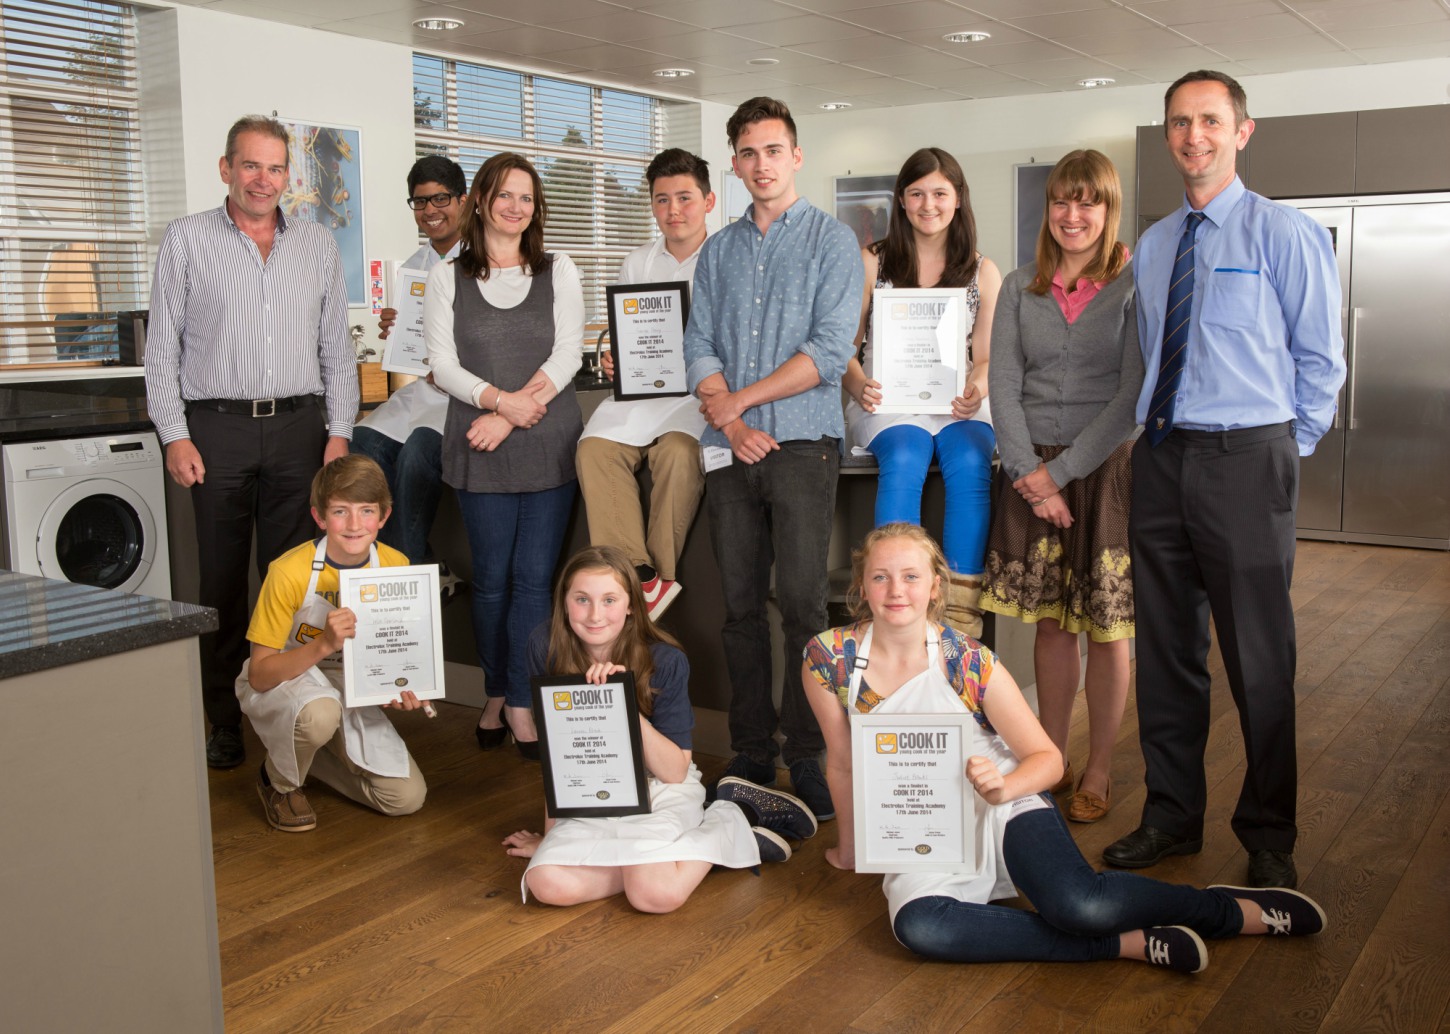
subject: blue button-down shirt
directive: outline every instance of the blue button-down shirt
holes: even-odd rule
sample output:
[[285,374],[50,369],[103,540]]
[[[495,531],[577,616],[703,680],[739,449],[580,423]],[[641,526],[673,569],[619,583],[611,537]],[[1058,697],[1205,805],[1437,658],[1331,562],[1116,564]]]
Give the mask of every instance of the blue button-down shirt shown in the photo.
[[[849,228],[800,198],[762,234],[753,220],[753,209],[706,240],[696,266],[689,322],[684,343],[690,391],[712,374],[721,373],[733,392],[771,375],[797,352],[810,357],[821,382],[805,392],[748,409],[741,417],[747,426],[766,432],[778,441],[807,440],[845,435],[839,383],[853,351],[863,292],[864,273],[858,243]],[[710,427],[700,439],[704,445],[729,445],[724,433]]]
[[[1329,232],[1300,211],[1248,191],[1238,177],[1206,206],[1196,237],[1194,290],[1186,364],[1175,405],[1175,426],[1186,429],[1223,430],[1295,421],[1299,454],[1309,455],[1330,424],[1345,375],[1344,345],[1341,332],[1341,286]],[[1190,209],[1186,201],[1175,213],[1153,225],[1141,238],[1132,264],[1137,288],[1139,339],[1147,373],[1135,413],[1140,424],[1145,420],[1158,374],[1170,277],[1178,244]]]

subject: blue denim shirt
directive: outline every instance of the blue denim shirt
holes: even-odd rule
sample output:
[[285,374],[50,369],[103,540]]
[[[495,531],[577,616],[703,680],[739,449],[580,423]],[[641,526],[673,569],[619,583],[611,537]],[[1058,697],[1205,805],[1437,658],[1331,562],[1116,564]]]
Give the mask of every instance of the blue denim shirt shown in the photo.
[[[865,276],[856,239],[847,227],[801,198],[772,223],[766,235],[753,222],[753,205],[743,217],[706,240],[695,271],[690,317],[684,343],[690,391],[714,373],[722,373],[733,392],[767,377],[798,352],[807,356],[815,363],[821,382],[805,392],[746,410],[742,418],[746,425],[782,441],[845,436],[839,383],[853,351]],[[724,433],[710,427],[700,439],[703,445],[728,446]]]
[[[1237,178],[1207,205],[1195,239],[1195,276],[1187,358],[1175,407],[1175,427],[1200,430],[1223,430],[1295,421],[1299,454],[1309,455],[1330,424],[1346,370],[1340,322],[1341,288],[1333,247],[1327,230],[1298,210],[1251,193]],[[1139,341],[1147,368],[1135,415],[1143,423],[1158,377],[1170,276],[1189,210],[1186,200],[1175,213],[1153,225],[1140,239],[1132,266],[1137,288]]]

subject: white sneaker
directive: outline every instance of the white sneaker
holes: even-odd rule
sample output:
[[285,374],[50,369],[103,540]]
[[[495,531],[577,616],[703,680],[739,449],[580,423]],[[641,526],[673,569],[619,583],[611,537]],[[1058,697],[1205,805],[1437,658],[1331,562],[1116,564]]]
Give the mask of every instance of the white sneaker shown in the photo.
[[658,620],[665,610],[683,590],[679,582],[664,579],[658,576],[642,583],[642,587],[648,615],[653,620]]

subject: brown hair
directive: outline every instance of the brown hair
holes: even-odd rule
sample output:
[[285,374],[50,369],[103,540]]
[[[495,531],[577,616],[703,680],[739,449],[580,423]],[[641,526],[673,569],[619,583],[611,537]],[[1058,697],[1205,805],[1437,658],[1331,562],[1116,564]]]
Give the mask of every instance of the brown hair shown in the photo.
[[1122,205],[1122,187],[1116,168],[1104,154],[1095,150],[1075,150],[1059,160],[1049,175],[1045,187],[1046,206],[1036,245],[1036,274],[1027,289],[1037,295],[1046,295],[1063,259],[1062,249],[1050,231],[1050,209],[1055,200],[1078,200],[1102,205],[1104,210],[1104,226],[1096,255],[1083,270],[1081,277],[1101,283],[1112,282],[1122,272],[1127,262],[1127,249],[1118,242]]
[[522,155],[512,152],[500,152],[487,159],[477,172],[468,195],[460,233],[462,245],[456,261],[465,276],[487,281],[489,274],[486,243],[487,230],[483,210],[489,207],[502,189],[504,180],[509,172],[518,169],[526,172],[531,179],[534,204],[533,217],[521,236],[520,251],[529,275],[537,276],[549,268],[551,259],[544,249],[544,229],[547,213],[542,181],[535,167]]
[[1182,86],[1196,82],[1216,82],[1224,85],[1228,92],[1233,109],[1236,127],[1242,124],[1248,117],[1246,93],[1241,85],[1232,77],[1219,71],[1202,69],[1184,74],[1168,88],[1164,96],[1164,127],[1166,136],[1168,125],[1168,110],[1174,93]]
[[691,175],[700,189],[703,198],[712,192],[708,162],[704,159],[682,148],[669,148],[657,154],[646,169],[646,178],[652,192],[657,179],[670,176]]
[[613,546],[591,546],[576,552],[565,565],[555,584],[547,660],[549,673],[557,675],[583,673],[593,662],[569,623],[566,597],[577,574],[585,572],[603,572],[612,574],[624,590],[628,600],[629,613],[611,652],[611,660],[633,673],[639,710],[645,716],[652,715],[656,690],[651,684],[654,667],[651,645],[663,644],[679,648],[680,644],[651,620],[635,568],[623,551]]
[[310,506],[322,512],[334,501],[358,504],[365,503],[376,503],[385,515],[392,509],[392,497],[383,471],[373,459],[363,454],[349,454],[336,458],[318,471],[313,480],[310,491]]
[[937,541],[919,525],[903,522],[892,522],[884,525],[868,533],[859,548],[853,550],[851,582],[847,598],[851,616],[858,621],[869,619],[873,616],[864,598],[864,574],[871,552],[880,544],[888,539],[903,538],[914,543],[926,552],[935,583],[927,617],[940,624],[946,607],[946,589],[950,580],[950,573],[946,559]]
[[769,97],[759,96],[748,100],[740,104],[727,122],[727,138],[733,152],[740,135],[747,126],[766,120],[777,119],[784,123],[792,148],[798,146],[798,141],[796,125],[788,107],[784,102]]
[[260,115],[246,115],[234,122],[227,133],[225,156],[228,165],[232,164],[236,151],[238,138],[241,134],[250,132],[280,140],[287,149],[287,156],[284,160],[284,165],[290,165],[290,135],[285,127],[276,119]]
[[908,157],[898,173],[893,191],[893,202],[886,238],[870,246],[880,260],[878,277],[901,289],[919,287],[917,255],[913,228],[904,213],[904,192],[913,183],[934,172],[939,172],[950,182],[958,197],[959,207],[947,229],[946,263],[938,287],[961,287],[969,285],[978,268],[977,235],[974,216],[963,171],[955,158],[943,149],[928,147],[918,150]]

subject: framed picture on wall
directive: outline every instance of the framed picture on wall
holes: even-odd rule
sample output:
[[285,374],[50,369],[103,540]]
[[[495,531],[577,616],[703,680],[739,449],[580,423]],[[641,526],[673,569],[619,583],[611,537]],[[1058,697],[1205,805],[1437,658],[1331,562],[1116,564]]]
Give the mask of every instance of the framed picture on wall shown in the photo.
[[884,238],[887,231],[893,198],[895,175],[839,176],[834,179],[835,216],[855,232],[859,245],[863,248]]
[[1056,162],[1030,163],[1014,165],[1014,269],[1034,261],[1036,244],[1045,211],[1045,190],[1047,179]]
[[290,134],[288,183],[279,205],[286,218],[300,218],[318,223],[332,235],[339,248],[350,307],[369,305],[362,208],[360,129],[331,126],[278,117]]

